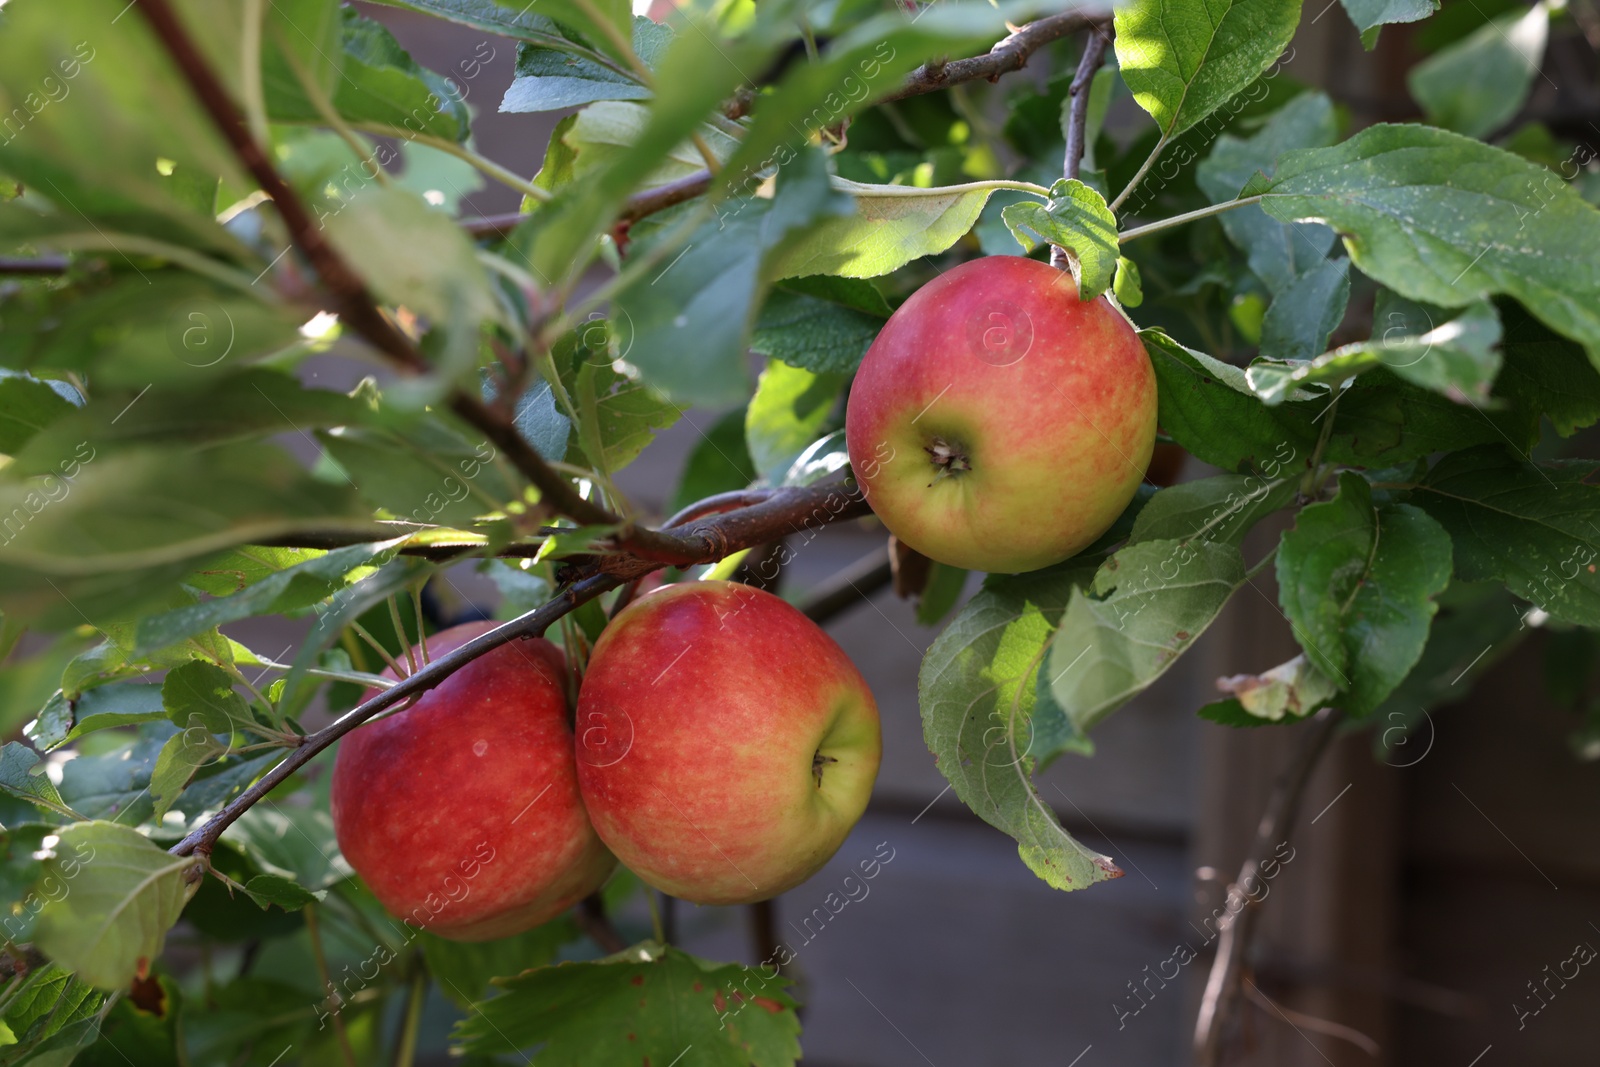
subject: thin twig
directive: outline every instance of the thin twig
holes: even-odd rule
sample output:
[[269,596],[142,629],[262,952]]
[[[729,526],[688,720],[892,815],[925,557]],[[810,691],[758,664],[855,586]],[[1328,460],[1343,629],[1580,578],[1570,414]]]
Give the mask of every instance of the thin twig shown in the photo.
[[1264,198],[1260,194],[1249,197],[1228,201],[1198,209],[1145,225],[1124,231],[1118,235],[1118,243],[1125,243],[1142,236],[1178,226],[1197,220],[1258,203]]
[[170,850],[174,855],[209,854],[221,832],[289,776],[351,730],[407,698],[419,696],[471,661],[519,637],[540,636],[549,625],[584,603],[621,583],[609,575],[594,575],[567,588],[552,601],[466,643],[352,709],[326,727],[310,735],[282,761]]
[[593,598],[671,562],[689,564],[717,561],[734,553],[794,533],[863,515],[869,511],[858,490],[839,484],[771,489],[758,503],[693,521],[684,532],[652,531],[678,544],[694,547],[699,554],[664,562],[630,554],[600,557],[578,572],[581,576],[549,602],[454,649],[362,703],[326,727],[306,737],[285,759],[172,849],[173,854],[209,853],[221,833],[248,809],[299,768],[354,728],[404,700],[422,695],[470,661],[517,638],[542,635],[550,625]]
[[72,264],[67,256],[42,256],[27,258],[0,257],[0,275],[21,276],[46,276],[66,273]]
[[886,544],[880,548],[833,575],[818,587],[800,606],[801,611],[814,622],[822,625],[889,585],[892,579],[892,567],[889,550]]
[[1244,963],[1260,909],[1244,887],[1258,885],[1262,877],[1259,870],[1294,827],[1306,785],[1344,716],[1340,709],[1325,708],[1314,717],[1295,754],[1275,782],[1254,841],[1237,879],[1228,887],[1226,900],[1238,902],[1238,908],[1225,915],[1219,924],[1218,950],[1210,971],[1196,1023],[1193,1045],[1196,1067],[1218,1067],[1224,1033],[1237,1006]]
[[[1084,50],[1069,90],[1069,108],[1063,174],[1069,180],[1078,178],[1085,149],[1088,104],[1092,82],[1103,61],[1106,49],[1110,42],[1111,30],[1106,26],[1097,24],[1093,26],[1084,44]],[[1067,250],[1056,245],[1051,252],[1051,262],[1057,269],[1068,270]]]
[[[1112,23],[1109,11],[1076,10],[1044,17],[1024,26],[994,46],[988,54],[970,59],[931,62],[910,73],[899,89],[873,103],[885,103],[935,92],[974,80],[997,80],[1001,75],[1022,69],[1037,49],[1089,27],[1108,34]],[[713,175],[709,170],[703,170],[630,197],[618,218],[618,223],[630,223],[699,196],[709,189]],[[463,226],[471,237],[484,239],[504,236],[532,214],[512,213],[465,220]],[[746,113],[758,95],[743,88],[723,111],[735,119]]]
[[321,939],[316,910],[318,904],[309,904],[302,909],[316,969],[326,994],[339,1000],[331,1014],[342,1055],[348,1067],[358,1067],[342,1017],[343,998],[332,981]]
[[[432,366],[412,342],[382,310],[362,280],[327,239],[324,232],[248,130],[244,119],[167,0],[136,0],[141,11],[236,156],[276,206],[296,247],[301,251],[333,298],[342,320],[399,367],[414,373],[428,373]],[[607,525],[621,522],[607,510],[581,497],[570,483],[546,464],[508,417],[493,410],[480,399],[460,390],[450,394],[449,407],[461,419],[481,431],[539,491],[544,505],[585,525]]]
[[911,72],[900,89],[875,101],[881,103],[929,93],[954,85],[981,79],[994,81],[1004,74],[1022,69],[1034,52],[1052,42],[1087,28],[1108,26],[1112,20],[1110,11],[1077,9],[1038,19],[1022,27],[998,43],[985,55],[968,59],[931,63]]
[[584,933],[608,954],[614,954],[627,948],[627,942],[615,928],[606,912],[602,895],[597,892],[583,899],[574,911],[574,918]]

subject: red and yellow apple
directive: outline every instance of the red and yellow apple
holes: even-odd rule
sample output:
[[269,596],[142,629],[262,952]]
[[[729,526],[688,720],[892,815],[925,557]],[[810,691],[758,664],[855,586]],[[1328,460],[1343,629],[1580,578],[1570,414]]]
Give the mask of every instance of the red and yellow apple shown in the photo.
[[[331,811],[337,839],[347,860],[389,912],[444,938],[473,942],[512,935],[549,920],[600,886],[616,864],[589,823],[578,789],[561,651],[544,639],[520,639],[503,645],[461,667],[409,708],[354,729],[339,745],[331,786]],[[427,640],[429,656],[436,658],[494,627],[494,623],[472,623],[444,631]]]
[[840,647],[802,613],[776,596],[732,582],[704,581],[673,584],[635,601],[614,619],[597,642],[580,692],[575,730],[579,782],[593,825],[610,849],[645,882],[673,896],[700,904],[736,904],[768,899],[804,881],[834,854],[865,809],[878,767],[881,748],[877,707],[864,680]]
[[1027,258],[994,256],[963,263],[916,291],[889,319],[866,354],[852,386],[846,417],[847,444],[853,470],[876,514],[901,541],[934,560],[964,568],[1010,573],[1033,570],[1064,560],[1099,538],[1131,500],[1150,462],[1156,429],[1157,395],[1153,367],[1135,331],[1105,297],[1080,302],[1072,275]]

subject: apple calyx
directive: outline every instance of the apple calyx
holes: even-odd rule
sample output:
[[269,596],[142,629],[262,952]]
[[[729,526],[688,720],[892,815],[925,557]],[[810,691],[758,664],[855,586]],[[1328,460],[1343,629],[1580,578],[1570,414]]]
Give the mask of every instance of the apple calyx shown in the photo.
[[959,446],[947,441],[941,437],[932,437],[930,444],[924,446],[924,450],[928,453],[935,468],[934,483],[942,478],[971,470],[971,463],[969,458]]
[[820,751],[814,754],[812,772],[816,782],[817,788],[821,789],[824,769],[827,764],[839,762],[836,758],[822,755]]

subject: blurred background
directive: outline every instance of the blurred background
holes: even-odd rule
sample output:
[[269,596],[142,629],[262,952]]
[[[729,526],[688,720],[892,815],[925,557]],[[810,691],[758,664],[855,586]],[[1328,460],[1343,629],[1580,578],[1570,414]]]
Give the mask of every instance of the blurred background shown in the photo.
[[[869,812],[830,867],[774,905],[775,934],[794,949],[803,986],[805,1063],[825,1067],[1079,1067],[1184,1065],[1225,885],[1236,876],[1273,784],[1307,727],[1233,731],[1195,718],[1221,675],[1264,670],[1296,653],[1268,571],[1239,593],[1219,621],[1154,689],[1096,729],[1094,758],[1066,756],[1040,776],[1041,791],[1070,831],[1117,861],[1126,877],[1073,895],[1054,892],[1022,866],[1011,839],[980,821],[951,795],[922,739],[915,684],[921,655],[937,631],[918,626],[912,606],[883,588],[828,626],[871,682],[886,732],[884,765]],[[1246,988],[1242,1065],[1569,1065],[1600,1062],[1600,967],[1566,981],[1552,977],[1580,944],[1600,946],[1600,764],[1578,758],[1569,742],[1577,719],[1551,699],[1546,662],[1590,655],[1533,625],[1526,641],[1482,675],[1469,698],[1431,713],[1410,730],[1384,724],[1335,742],[1312,781],[1264,907]],[[1428,50],[1518,6],[1501,0],[1452,0],[1428,23],[1388,26],[1369,53],[1336,1],[1307,4],[1284,76],[1325,91],[1348,110],[1349,128],[1418,117],[1405,74]],[[366,5],[421,62],[467,88],[479,150],[525,175],[536,172],[558,113],[513,116],[495,111],[514,71],[515,43],[380,6]],[[1550,43],[1545,69],[1524,112],[1559,142],[1600,147],[1600,92],[1595,75],[1600,16],[1583,0]],[[691,411],[618,480],[646,513],[663,514],[685,458],[717,421],[718,412]],[[834,528],[798,549],[783,591],[799,596],[882,549],[883,531],[864,527]],[[678,907],[677,938],[694,953],[755,964],[759,958],[746,910]],[[813,912],[859,860],[893,853],[865,897],[820,924]],[[461,196],[464,216],[516,210],[517,194],[494,185]],[[1115,102],[1106,127],[1114,137],[1149,121],[1125,98]],[[1042,57],[1019,77],[1046,90],[1072,75]],[[1245,557],[1258,559],[1280,530],[1258,529]],[[1213,473],[1190,460],[1181,479]]]

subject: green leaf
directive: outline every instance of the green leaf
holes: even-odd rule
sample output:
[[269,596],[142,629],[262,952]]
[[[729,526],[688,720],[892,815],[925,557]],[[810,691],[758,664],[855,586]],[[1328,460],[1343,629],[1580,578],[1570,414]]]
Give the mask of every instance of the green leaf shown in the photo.
[[277,698],[279,709],[296,715],[311,695],[306,670],[318,664],[324,650],[336,640],[352,622],[387,599],[425,581],[435,569],[433,565],[415,558],[399,557],[382,566],[375,572],[337,593],[327,607],[319,611],[316,621],[299,647],[289,672],[283,679],[283,690]]
[[293,804],[265,804],[247,810],[229,829],[229,839],[265,873],[287,878],[310,891],[322,891],[351,876],[353,872],[338,847],[330,814],[322,808],[308,808]]
[[746,351],[750,332],[763,289],[774,274],[774,259],[830,219],[849,210],[849,201],[829,186],[824,156],[809,149],[779,173],[775,197],[745,209],[736,219],[705,223],[691,236],[688,247],[659,272],[646,274],[617,293],[617,305],[632,323],[636,334],[627,360],[637,367],[645,380],[679,403],[713,406],[742,402],[747,395]]
[[824,434],[835,412],[845,379],[838,374],[816,374],[772,359],[761,375],[756,392],[747,409],[745,424],[746,443],[758,474],[771,485],[782,484],[786,474],[803,451]]
[[1275,178],[1245,190],[1263,195],[1262,207],[1279,221],[1321,220],[1339,230],[1356,268],[1409,299],[1450,307],[1466,305],[1494,292],[1511,295],[1553,329],[1584,344],[1592,360],[1600,364],[1600,307],[1592,298],[1600,286],[1600,260],[1589,253],[1600,244],[1600,213],[1561,181],[1545,189],[1546,170],[1521,158],[1453,133],[1414,125],[1377,125],[1332,148],[1293,151],[1280,158]]
[[[1226,132],[1218,137],[1209,155],[1196,169],[1196,182],[1214,204],[1232,200],[1258,170],[1270,175],[1279,156],[1290,150],[1329,146],[1338,139],[1338,121],[1332,101],[1322,92],[1301,93],[1272,115],[1254,136],[1242,139]],[[1252,272],[1274,293],[1324,261],[1336,238],[1332,230],[1317,223],[1284,224],[1266,215],[1259,205],[1246,205],[1217,217],[1232,244],[1246,252]]]
[[158,754],[150,773],[149,794],[154,806],[150,818],[159,822],[178,799],[199,770],[227,751],[228,746],[220,742],[202,729],[190,727],[182,729],[167,740]]
[[1410,744],[1409,735],[1429,709],[1464,699],[1472,692],[1476,679],[1501,659],[1533,631],[1524,621],[1527,605],[1515,601],[1503,587],[1490,583],[1473,584],[1455,581],[1436,599],[1440,609],[1428,634],[1428,642],[1414,668],[1372,715],[1373,720],[1386,726],[1375,740],[1382,759],[1393,766],[1406,766],[1420,758],[1432,738],[1422,741],[1416,749],[1399,750]]
[[[321,217],[329,237],[378,296],[391,303],[403,305],[438,325],[461,319],[460,330],[469,336],[465,361],[476,361],[478,324],[485,320],[504,322],[503,313],[472,242],[450,217],[428,205],[421,197],[399,187],[374,185],[362,189]],[[447,374],[459,374],[464,368],[448,357],[443,368]]]
[[[1064,248],[1070,252],[1069,260],[1079,289],[1079,300],[1092,300],[1110,288],[1120,259],[1116,219],[1099,193],[1076,178],[1055,183],[1048,203],[1026,201],[1006,207],[1002,213],[1005,222],[1025,251],[1031,252],[1042,243]],[[1029,237],[1030,232],[1038,237],[1037,241]]]
[[138,620],[135,656],[139,657],[233,621],[299,609],[331,595],[351,572],[386,556],[397,541],[357,544],[326,552],[315,550],[291,550],[301,559],[234,593]]
[[934,561],[930,567],[928,579],[918,599],[915,616],[920,625],[931,627],[936,625],[955,607],[965,587],[969,571]]
[[234,677],[220,668],[202,660],[193,660],[188,663],[168,672],[162,684],[162,699],[170,720],[181,730],[197,729],[205,733],[227,735],[254,725],[249,709],[242,697],[234,691]]
[[1004,14],[992,4],[967,2],[926,5],[909,19],[897,10],[861,20],[825,43],[815,61],[787,64],[779,84],[757,96],[743,141],[720,178],[736,196],[750,196],[763,174],[775,164],[783,165],[794,144],[805,142],[820,130],[844,122],[876,98],[901,85],[905,75],[925,61],[939,56],[970,55],[1006,35],[1008,28]]
[[[560,110],[602,100],[641,100],[650,98],[651,92],[632,72],[624,72],[573,51],[571,47],[559,49],[524,41],[518,45],[514,78],[499,106],[500,112],[521,113]],[[673,37],[673,30],[640,15],[633,20],[633,50],[651,68]]]
[[1066,832],[1033,786],[1035,758],[1029,753],[1035,730],[1036,682],[1050,635],[1079,582],[1087,581],[1097,560],[1062,565],[1022,576],[991,578],[946,627],[927,652],[919,674],[918,688],[924,735],[940,769],[962,801],[981,818],[1016,839],[1023,862],[1052,887],[1067,890],[1083,888],[1122,874],[1109,858],[1088,849]]
[[431,145],[416,141],[401,144],[400,154],[404,162],[404,169],[394,180],[394,184],[416,194],[445,213],[454,216],[461,212],[463,205],[471,206],[471,197],[483,189],[486,183],[483,174],[469,162]]
[[[158,157],[173,162],[173,172],[227,176],[234,185],[242,183],[238,164],[145,21],[120,18],[113,33],[104,32],[126,7],[115,0],[84,0],[64,10],[37,3],[7,4],[0,41],[0,114],[13,121],[0,145],[0,170],[26,187],[28,197],[0,205],[0,213],[15,218],[32,216],[42,197],[57,208],[62,221],[86,235],[132,233],[248,259],[247,249],[206,211],[196,211],[188,190],[161,174],[154,165]],[[226,20],[216,20],[213,35],[221,41],[231,37]],[[27,124],[17,125],[19,109]]]
[[1165,141],[1192,127],[1251,84],[1286,48],[1299,21],[1300,5],[1296,0],[1212,0],[1200,5],[1181,0],[1137,0],[1118,8],[1115,17],[1115,50],[1122,77],[1140,106],[1154,118]]
[[[1157,375],[1160,425],[1179,443],[1200,459],[1227,470],[1253,470],[1272,478],[1291,464],[1304,465],[1313,453],[1329,398],[1310,398],[1303,392],[1270,408],[1250,390],[1245,371],[1177,344],[1158,330],[1141,331]],[[1341,397],[1324,459],[1335,463],[1366,466],[1394,465],[1438,452],[1509,440],[1532,443],[1537,424],[1526,412],[1477,410],[1401,380],[1380,366],[1360,375]]]
[[97,459],[139,446],[182,445],[191,448],[360,421],[366,413],[365,405],[346,395],[328,390],[306,388],[291,375],[262,369],[252,369],[222,379],[207,381],[198,388],[164,388],[158,395],[138,396],[143,386],[126,394],[109,390],[34,438],[16,458],[14,473],[45,475],[58,471],[62,457],[89,452]]
[[145,1067],[189,1067],[189,1062],[180,1047],[183,1037],[178,1020],[186,1014],[182,991],[173,979],[164,973],[151,976],[141,990],[143,997],[123,996],[114,1001],[99,1023],[97,1039],[73,1061],[74,1067],[126,1067],[130,1062]]
[[719,1067],[791,1067],[799,1056],[798,1023],[786,978],[737,964],[712,964],[673,948],[647,943],[594,962],[571,962],[537,969],[497,982],[505,992],[479,1004],[477,1012],[458,1024],[454,1033],[460,1048],[469,1053],[497,1054],[539,1044],[538,1067],[575,1067],[599,1063],[650,1062],[666,1065],[692,1048],[696,1064]]
[[184,814],[188,830],[196,828],[204,816],[215,813],[279,761],[283,752],[274,751],[253,755],[221,755],[219,750],[198,768],[189,785],[178,795],[170,808]]
[[399,414],[386,429],[346,427],[316,435],[343,474],[338,480],[354,485],[369,502],[392,513],[397,519],[420,524],[467,524],[477,517],[493,514],[522,496],[518,485],[498,464],[499,452],[487,439],[474,439],[475,432],[431,412],[412,420]]
[[166,597],[194,558],[239,544],[280,538],[302,529],[370,528],[370,518],[360,510],[349,487],[316,482],[299,462],[278,447],[258,442],[202,448],[163,447],[132,450],[83,462],[69,493],[49,499],[49,482],[0,483],[0,513],[21,530],[0,548],[0,606],[10,615],[52,626],[76,626],[101,614],[137,605],[142,598]]
[[[41,951],[89,985],[108,990],[124,989],[135,976],[146,974],[161,952],[166,936],[202,877],[199,862],[191,857],[173,857],[133,829],[97,820],[63,828],[53,857],[45,861],[46,872],[73,879],[72,892],[45,905],[37,922],[36,941]],[[77,867],[78,860],[61,858],[67,852],[92,856]]]
[[1140,335],[1152,360],[1158,383],[1159,422],[1163,429],[1197,458],[1230,472],[1248,468],[1275,479],[1279,470],[1312,455],[1318,430],[1301,404],[1270,408],[1250,392],[1243,370],[1185,348],[1158,330],[1146,329]]
[[1295,499],[1299,479],[1296,475],[1267,478],[1254,475],[1227,474],[1193,480],[1159,490],[1138,513],[1129,536],[1130,543],[1158,540],[1186,541],[1200,539],[1239,546],[1246,535],[1260,519],[1290,505]]
[[1519,113],[1526,102],[1544,54],[1549,31],[1549,12],[1543,3],[1537,3],[1523,14],[1495,18],[1468,36],[1425,59],[1409,71],[1406,82],[1430,123],[1476,138],[1486,138]]
[[5,1008],[4,1021],[17,1039],[17,1044],[0,1047],[0,1065],[7,1067],[27,1063],[35,1067],[63,1067],[72,1062],[76,1050],[94,1041],[99,1033],[98,1019],[105,997],[53,962],[28,975]]
[[[1271,406],[1280,403],[1294,390],[1313,383],[1335,385],[1368,369],[1383,367],[1400,377],[1462,403],[1485,404],[1501,359],[1494,347],[1500,339],[1500,322],[1491,305],[1482,301],[1433,328],[1414,333],[1410,323],[1390,325],[1371,341],[1353,343],[1300,363],[1257,362],[1247,370],[1248,385]],[[1381,297],[1374,318],[1380,327],[1390,320]]]
[[1415,22],[1426,18],[1439,9],[1440,0],[1342,0],[1343,5],[1353,23],[1363,36],[1363,42],[1370,51],[1373,44],[1368,42],[1367,33],[1383,25]]
[[882,296],[865,281],[825,276],[790,279],[777,285],[765,301],[749,342],[753,351],[815,373],[851,374],[859,365],[890,311]]
[[309,905],[315,904],[325,896],[325,892],[312,893],[289,878],[274,874],[262,874],[251,877],[244,885],[245,892],[263,911],[274,905],[285,911],[295,912]]
[[630,464],[654,439],[657,431],[674,425],[682,413],[681,408],[641,381],[625,372],[621,361],[632,338],[621,338],[622,346],[610,341],[610,324],[597,320],[586,323],[575,339],[570,355],[559,344],[555,355],[566,391],[577,408],[581,423],[571,427],[567,446],[568,462],[590,465],[611,474]]
[[721,492],[747,488],[757,477],[755,465],[749,454],[745,434],[745,410],[736,409],[719,418],[708,431],[696,428],[699,439],[685,462],[678,486],[667,509],[669,513],[674,513],[694,502]]
[[[636,103],[623,101],[602,101],[580,110],[562,137],[563,143],[573,154],[571,179],[580,180],[604,173],[627,155],[649,127],[652,119],[651,109]],[[653,168],[639,178],[638,189],[654,189],[705,171],[706,163],[697,146],[687,139],[673,146]],[[727,131],[703,122],[693,130],[707,145],[715,158],[724,163],[738,143]]]
[[42,750],[48,751],[88,733],[102,729],[166,719],[167,713],[162,701],[160,685],[122,684],[89,689],[75,698],[68,698],[58,692],[26,730],[31,741]]
[[41,380],[30,375],[0,369],[0,453],[15,455],[29,439],[52,423],[73,411],[83,400],[68,383]]
[[497,35],[580,52],[586,50],[583,43],[567,36],[562,28],[547,15],[533,12],[531,6],[511,0],[372,0],[379,4],[415,11]]
[[[6,330],[0,333],[0,359],[6,366],[48,368],[51,373],[72,371],[95,382],[95,403],[107,406],[125,389],[121,403],[95,424],[95,435],[73,439],[98,446],[103,438],[122,439],[124,420],[109,421],[128,408],[127,419],[144,422],[143,403],[175,408],[166,390],[193,397],[205,379],[229,375],[243,363],[280,351],[299,341],[297,320],[282,305],[272,306],[228,288],[216,280],[172,270],[146,271],[144,277],[128,272],[40,292],[27,304],[11,301]],[[204,405],[195,405],[182,418],[209,425]],[[131,402],[152,384],[159,387],[129,409]],[[35,445],[57,432],[54,426],[31,442]],[[77,422],[81,413],[62,420],[59,426]],[[92,234],[92,225],[79,223]]]
[[1377,707],[1408,674],[1422,653],[1439,596],[1451,578],[1451,542],[1443,527],[1420,508],[1405,504],[1374,506],[1368,484],[1354,472],[1341,474],[1337,498],[1301,509],[1294,528],[1283,535],[1276,561],[1280,603],[1297,639],[1314,666],[1347,693],[1346,711],[1360,717]]
[[1118,257],[1115,276],[1113,283],[1113,291],[1118,303],[1125,307],[1137,307],[1143,302],[1143,289],[1137,264],[1126,257]]
[[[315,3],[296,21],[276,2],[268,9],[276,18],[267,26],[280,32],[269,35],[301,53],[300,62],[330,96],[334,110],[352,125],[388,132],[407,138],[421,134],[464,143],[469,133],[469,114],[463,97],[443,77],[419,66],[382,23],[364,17],[352,7]],[[264,52],[262,75],[269,117],[280,122],[323,124],[322,114],[307,96],[293,69],[273,47]],[[308,25],[314,19],[324,20],[324,27]]]
[[486,942],[460,942],[445,939],[421,930],[416,938],[426,960],[429,973],[444,996],[465,1011],[471,1011],[476,1004],[500,991],[490,987],[491,980],[519,975],[524,971],[552,963],[561,947],[581,937],[581,932],[569,918],[561,917],[518,935]]
[[[789,24],[778,30],[776,17],[768,21],[763,10],[744,35],[732,40],[724,36],[720,27],[696,11],[680,12],[685,24],[661,59],[656,75],[656,93],[649,111],[649,120],[626,149],[614,154],[586,180],[563,186],[554,201],[542,207],[534,224],[523,229],[532,239],[519,242],[536,276],[558,280],[584,267],[596,250],[595,240],[610,227],[625,198],[670,155],[702,127],[704,119],[748,80],[747,70],[763,70],[775,48],[789,40]],[[602,101],[586,109],[633,106]]]
[[1438,521],[1449,533],[1454,545],[1456,575],[1465,582],[1500,580],[1515,594],[1560,619],[1586,626],[1600,625],[1600,496],[1600,465],[1586,459],[1528,464],[1499,447],[1488,446],[1443,457],[1417,486],[1411,500]]
[[[42,888],[58,894],[61,888],[54,883],[43,887],[38,886],[41,869],[39,855],[44,838],[55,830],[53,826],[39,823],[0,828],[0,902],[5,902],[0,917],[0,944],[8,943],[19,945],[31,942],[33,922],[46,897],[36,890]],[[3,774],[4,757],[0,755],[0,774]],[[0,1039],[0,1047],[7,1043]]]
[[1547,417],[1560,435],[1567,437],[1600,419],[1600,374],[1589,361],[1581,347],[1545,328],[1518,304],[1501,300],[1498,305],[1505,332],[1501,346],[1502,366],[1495,380],[1495,395],[1534,415]]
[[169,721],[141,723],[135,737],[122,745],[97,755],[81,755],[63,764],[60,791],[63,799],[85,818],[111,820],[126,826],[136,825],[148,819],[153,808],[149,793],[152,772],[160,751],[170,737],[177,732]]
[[1075,590],[1051,642],[1044,665],[1055,707],[1075,732],[1082,735],[1111,712],[1148,687],[1171,666],[1215,618],[1234,591],[1245,582],[1245,569],[1237,546],[1206,540],[1157,540],[1131,544],[1100,567],[1087,590]]
[[1260,347],[1261,355],[1268,359],[1305,360],[1325,351],[1328,339],[1345,315],[1349,299],[1349,260],[1341,259],[1325,259],[1290,281],[1276,292],[1263,320]]
[[[1302,654],[1259,675],[1242,674],[1217,679],[1219,691],[1232,695],[1233,700],[1219,703],[1234,704],[1247,715],[1266,721],[1281,722],[1287,717],[1302,718],[1323,706],[1339,692],[1339,687]],[[1208,715],[1202,708],[1201,715],[1214,721],[1228,721],[1219,708]]]
[[854,197],[856,213],[813,225],[772,259],[769,266],[775,279],[812,275],[836,275],[853,278],[868,278],[889,274],[917,258],[942,253],[971,230],[992,191],[986,186],[931,188],[865,184],[834,177],[833,187]]
[[13,741],[6,743],[0,751],[0,791],[46,810],[72,818],[78,818],[77,814],[63,802],[55,786],[38,766],[40,762],[37,754],[21,743]]

